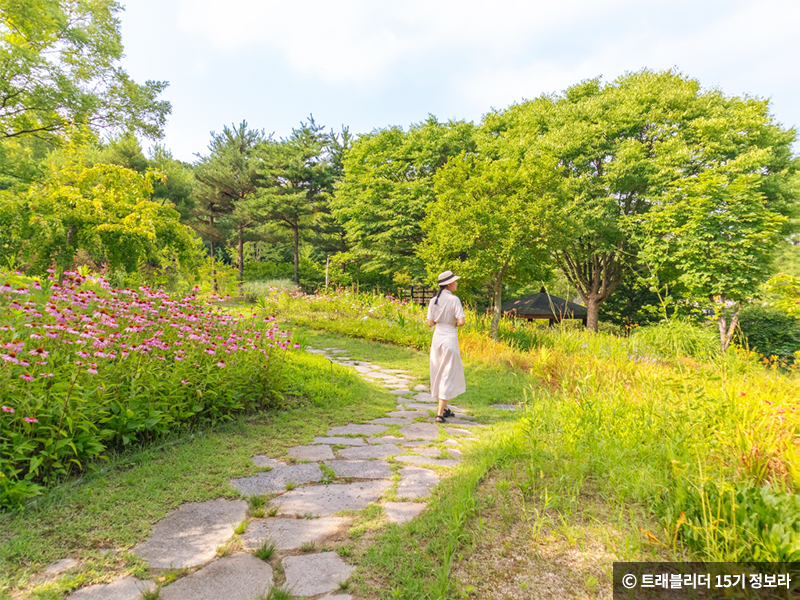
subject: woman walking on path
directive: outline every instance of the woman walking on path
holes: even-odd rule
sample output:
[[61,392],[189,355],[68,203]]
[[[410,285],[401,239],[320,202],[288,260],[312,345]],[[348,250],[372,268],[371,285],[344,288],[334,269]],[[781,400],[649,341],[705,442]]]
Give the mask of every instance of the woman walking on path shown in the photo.
[[445,417],[455,416],[447,406],[447,401],[465,392],[466,388],[463,368],[459,352],[457,328],[465,325],[465,315],[460,300],[451,293],[456,291],[458,277],[448,270],[438,276],[439,292],[429,303],[427,318],[427,326],[435,327],[430,354],[430,369],[431,395],[438,400],[436,422],[445,423]]

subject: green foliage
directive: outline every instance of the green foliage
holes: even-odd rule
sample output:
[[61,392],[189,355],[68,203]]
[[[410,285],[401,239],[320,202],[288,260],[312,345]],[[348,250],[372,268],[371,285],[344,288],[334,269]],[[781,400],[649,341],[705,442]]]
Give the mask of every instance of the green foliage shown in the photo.
[[407,268],[414,279],[423,278],[424,267],[416,254],[417,245],[424,239],[421,224],[428,206],[434,201],[433,176],[451,157],[474,150],[473,124],[462,121],[439,123],[432,115],[425,122],[411,126],[407,132],[398,127],[379,130],[358,138],[344,158],[344,178],[338,185],[331,207],[334,215],[342,223],[351,251],[335,262],[355,261],[363,264],[364,270],[390,274]]
[[791,316],[796,317],[800,317],[800,277],[782,274],[773,277],[764,284],[764,291],[774,297],[771,303],[771,305]]
[[645,327],[638,327],[630,334],[630,345],[640,360],[646,360],[663,359],[675,357],[694,357],[704,359],[714,356],[719,353],[715,338],[717,333],[709,326],[700,326],[685,319],[676,318],[667,321]]
[[118,64],[123,54],[118,13],[123,9],[115,0],[99,0],[91,2],[69,2],[62,0],[2,0],[0,6],[0,138],[33,136],[53,140],[73,123],[102,127],[114,127],[127,131],[138,131],[154,139],[161,136],[170,104],[157,98],[167,86],[166,82],[147,81],[144,85],[137,85]]
[[751,351],[755,351],[768,358],[775,357],[785,363],[790,364],[794,362],[795,352],[800,351],[800,324],[796,318],[774,308],[752,305],[742,308],[739,319],[739,325],[747,346]]

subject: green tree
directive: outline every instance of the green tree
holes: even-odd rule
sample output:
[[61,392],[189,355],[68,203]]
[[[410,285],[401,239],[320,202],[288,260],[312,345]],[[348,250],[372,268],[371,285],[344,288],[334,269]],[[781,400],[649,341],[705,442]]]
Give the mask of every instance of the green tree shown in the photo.
[[72,1],[68,0],[0,0],[0,139],[31,136],[54,140],[73,124],[85,124],[98,128],[110,127],[126,131],[136,131],[153,138],[161,137],[170,104],[157,98],[168,85],[164,82],[148,81],[143,85],[136,84],[118,64],[123,54],[118,13],[123,9],[115,0]]
[[554,172],[553,166],[522,164],[509,158],[493,160],[484,156],[468,156],[463,154],[450,160],[434,176],[436,200],[429,205],[428,214],[423,226],[428,235],[420,247],[420,255],[425,261],[432,276],[444,269],[453,269],[469,283],[488,284],[493,293],[494,314],[491,327],[492,337],[496,339],[501,312],[502,292],[508,281],[529,281],[534,278],[543,278],[549,274],[545,232],[549,208],[553,203],[547,196],[551,184],[547,181]]
[[358,138],[343,158],[344,177],[338,185],[331,205],[334,215],[343,225],[352,256],[363,264],[366,271],[392,275],[406,270],[418,278],[424,276],[424,265],[415,252],[424,235],[421,227],[428,205],[434,201],[434,175],[451,157],[476,150],[472,123],[461,121],[440,123],[432,115],[423,123],[412,125],[406,133],[399,126],[378,130]]
[[235,233],[238,261],[239,295],[243,295],[244,266],[243,245],[248,239],[249,229],[259,222],[256,211],[257,194],[263,184],[262,163],[258,148],[267,142],[263,131],[249,130],[244,120],[238,127],[229,128],[225,126],[220,134],[212,133],[212,139],[209,145],[210,155],[200,158],[194,169],[194,175],[199,184],[197,197],[198,207],[196,215],[198,223],[202,223],[206,239],[211,240],[224,229],[222,221]]
[[179,214],[171,207],[163,206],[150,200],[153,180],[160,175],[153,172],[141,174],[121,166],[100,164],[89,167],[76,160],[53,168],[45,182],[33,184],[26,193],[18,196],[5,195],[0,213],[17,215],[18,240],[22,245],[21,253],[40,273],[53,265],[61,278],[63,271],[71,268],[77,249],[83,249],[104,257],[112,270],[134,271],[141,260],[154,259],[160,249],[167,248],[173,251],[184,264],[191,260],[192,236],[189,229],[179,223]]
[[291,233],[294,265],[294,281],[299,284],[300,268],[300,244],[301,230],[312,228],[312,215],[326,211],[335,178],[335,168],[329,153],[331,138],[311,117],[298,128],[294,129],[289,137],[276,142],[268,142],[262,145],[262,172],[267,182],[261,192],[258,214]]

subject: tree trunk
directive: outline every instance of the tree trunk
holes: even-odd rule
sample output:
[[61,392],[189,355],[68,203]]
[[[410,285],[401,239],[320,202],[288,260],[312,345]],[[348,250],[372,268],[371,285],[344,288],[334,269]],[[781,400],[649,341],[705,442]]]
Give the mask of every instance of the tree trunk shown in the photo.
[[589,294],[585,298],[587,313],[586,329],[596,333],[599,329],[599,309],[600,303],[597,296],[593,294]]
[[243,226],[239,224],[238,231],[238,295],[243,297],[243,230]]
[[77,231],[74,223],[70,222],[67,232],[65,247],[57,262],[58,276],[58,284],[62,285],[65,271],[71,269],[74,254],[73,247]]
[[730,322],[730,326],[728,326],[725,314],[725,299],[722,295],[719,300],[720,306],[717,312],[717,318],[722,352],[725,353],[729,349],[733,335],[738,324],[739,313],[741,307],[741,303],[737,303]]
[[299,227],[294,227],[293,230],[294,237],[293,239],[294,261],[294,282],[299,285]]
[[498,341],[498,328],[502,310],[502,275],[498,275],[493,283],[494,301],[494,308],[491,326],[491,336],[493,340]]
[[218,292],[218,284],[216,275],[215,258],[215,252],[214,245],[213,241],[209,241],[210,246],[211,260],[211,270],[212,290],[213,294]]

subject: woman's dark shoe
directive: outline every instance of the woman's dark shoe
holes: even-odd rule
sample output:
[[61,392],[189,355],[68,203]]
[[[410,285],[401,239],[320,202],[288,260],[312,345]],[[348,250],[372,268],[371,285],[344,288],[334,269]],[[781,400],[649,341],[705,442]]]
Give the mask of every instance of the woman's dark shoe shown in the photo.
[[446,423],[446,421],[444,417],[440,416],[436,416],[435,421],[438,423]]
[[442,416],[446,418],[450,418],[455,417],[455,415],[449,408],[444,411]]

